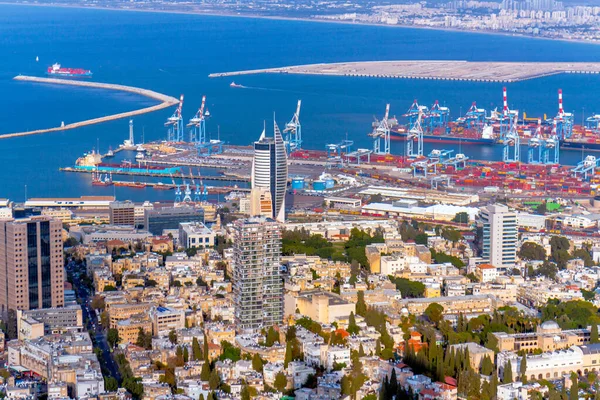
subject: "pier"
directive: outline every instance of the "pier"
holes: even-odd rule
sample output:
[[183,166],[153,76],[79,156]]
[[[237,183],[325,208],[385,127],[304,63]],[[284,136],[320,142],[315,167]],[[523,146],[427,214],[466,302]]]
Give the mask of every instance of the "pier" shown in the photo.
[[[189,180],[193,179],[197,180],[214,181],[237,182],[245,183],[250,182],[250,176],[246,177],[239,175],[202,176],[193,174],[185,174],[181,173],[168,175],[164,173],[157,173],[150,170],[142,172],[137,171],[117,170],[113,170],[111,171],[100,171],[103,173],[109,173],[115,176],[119,175],[130,176],[156,177],[167,178],[171,178]],[[69,167],[59,168],[60,171],[67,172],[72,172],[94,174],[96,171],[92,169],[84,169]]]
[[179,100],[173,97],[150,90],[123,85],[74,80],[47,78],[35,77],[19,75],[13,79],[19,81],[49,84],[77,86],[119,91],[132,93],[147,97],[161,102],[160,104],[136,110],[101,117],[67,124],[57,127],[21,132],[1,134],[0,139],[4,139],[32,135],[76,129],[81,127],[134,116],[156,111],[178,104]]
[[228,77],[242,75],[270,73],[320,75],[386,78],[422,79],[436,80],[510,83],[564,73],[595,74],[600,74],[600,63],[586,62],[556,62],[477,62],[437,60],[414,60],[412,61],[378,61],[314,64],[229,72],[215,73],[210,74],[209,78]]

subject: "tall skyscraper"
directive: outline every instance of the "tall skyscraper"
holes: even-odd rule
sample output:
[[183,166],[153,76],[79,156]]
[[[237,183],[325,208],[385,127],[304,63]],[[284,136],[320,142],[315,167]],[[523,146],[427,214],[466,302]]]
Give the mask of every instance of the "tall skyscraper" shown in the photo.
[[254,331],[283,322],[283,284],[280,271],[281,241],[280,228],[274,219],[255,217],[243,220],[234,221],[233,268],[233,287],[235,310],[235,325],[241,331]]
[[517,220],[517,216],[515,212],[510,211],[508,207],[500,204],[485,207],[481,209],[480,217],[483,223],[483,257],[488,259],[490,263],[500,269],[513,268],[516,261],[516,252],[518,233]]
[[285,222],[285,195],[287,184],[288,169],[287,166],[287,156],[284,141],[276,122],[274,122],[274,137],[267,137],[264,129],[258,141],[254,142],[254,155],[252,169],[252,189],[265,189],[270,191],[272,199],[272,214],[273,218],[280,222]]
[[62,225],[61,221],[43,216],[35,216],[30,218],[0,221],[0,309],[3,314],[10,310],[26,310],[55,307],[60,307],[64,305],[64,291]]

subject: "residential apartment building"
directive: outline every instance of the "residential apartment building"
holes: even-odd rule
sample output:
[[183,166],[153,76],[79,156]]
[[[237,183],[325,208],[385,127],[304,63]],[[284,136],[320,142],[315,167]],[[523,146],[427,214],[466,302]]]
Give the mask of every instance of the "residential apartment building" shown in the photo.
[[281,233],[278,225],[273,219],[255,218],[234,221],[234,238],[232,267],[233,271],[233,287],[236,325],[238,330],[256,330],[273,325],[281,324],[283,320],[283,283],[280,271],[281,263]]
[[64,286],[62,224],[60,220],[42,216],[13,220],[0,220],[0,311],[5,312],[9,310],[27,310],[43,308],[60,307],[64,305]]
[[517,214],[504,205],[498,204],[481,208],[480,218],[483,224],[483,258],[488,259],[490,264],[504,271],[508,268],[513,268],[516,262],[517,242],[517,236],[518,232],[517,223]]

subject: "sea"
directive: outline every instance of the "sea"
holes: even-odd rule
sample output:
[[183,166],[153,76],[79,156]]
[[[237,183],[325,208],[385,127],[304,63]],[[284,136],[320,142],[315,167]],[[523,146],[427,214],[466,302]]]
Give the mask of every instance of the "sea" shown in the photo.
[[[324,150],[324,146],[347,138],[354,141],[356,147],[369,148],[372,144],[367,135],[374,117],[382,117],[386,103],[391,103],[391,115],[403,115],[414,100],[429,106],[436,100],[449,107],[453,118],[465,113],[473,101],[487,109],[502,108],[502,83],[491,83],[267,74],[240,76],[234,79],[245,88],[230,88],[231,78],[208,78],[209,73],[324,62],[416,59],[486,61],[600,61],[600,45],[511,36],[435,30],[271,19],[8,5],[0,5],[0,134],[49,127],[152,105],[154,101],[137,95],[103,90],[27,83],[11,80],[17,74],[43,76],[47,67],[57,61],[67,67],[87,68],[93,71],[95,81],[128,85],[150,89],[177,97],[184,93],[183,115],[186,121],[195,114],[205,94],[211,117],[206,121],[209,137],[231,144],[248,145],[259,136],[265,123],[270,130],[274,118],[281,128],[293,116],[298,98],[302,100],[301,120],[304,148]],[[38,197],[74,197],[90,195],[115,195],[118,199],[145,200],[173,200],[173,191],[92,186],[89,175],[60,172],[58,168],[73,165],[76,158],[93,149],[103,152],[116,147],[128,136],[128,120],[124,119],[63,132],[0,140],[0,197],[18,201]],[[600,113],[600,75],[565,74],[508,84],[509,107],[524,111],[530,116],[554,115],[557,111],[557,89],[563,88],[565,109],[574,113],[577,122],[594,113]],[[167,138],[164,123],[174,110],[166,109],[134,118],[135,140],[150,141]],[[459,151],[474,159],[500,160],[502,152],[501,146],[444,144],[443,148]],[[562,151],[561,163],[574,165],[587,154],[580,151]],[[404,142],[392,142],[392,154],[404,154]],[[121,152],[118,157],[133,159],[134,155]],[[428,153],[434,145],[425,144]]]

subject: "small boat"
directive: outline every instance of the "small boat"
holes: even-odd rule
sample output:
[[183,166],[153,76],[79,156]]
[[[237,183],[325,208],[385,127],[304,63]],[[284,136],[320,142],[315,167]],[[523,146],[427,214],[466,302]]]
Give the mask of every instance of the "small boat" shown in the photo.
[[114,156],[114,152],[113,152],[112,148],[109,148],[108,152],[106,153],[105,157],[112,157]]
[[235,82],[231,82],[230,87],[235,88],[243,88],[243,85],[237,84]]
[[145,157],[143,152],[140,152],[136,154],[135,158],[138,160],[144,159]]
[[137,152],[144,152],[146,151],[143,147],[142,145],[138,145],[136,149]]
[[39,62],[39,56],[36,56],[36,62]]

